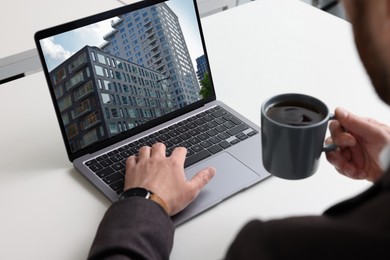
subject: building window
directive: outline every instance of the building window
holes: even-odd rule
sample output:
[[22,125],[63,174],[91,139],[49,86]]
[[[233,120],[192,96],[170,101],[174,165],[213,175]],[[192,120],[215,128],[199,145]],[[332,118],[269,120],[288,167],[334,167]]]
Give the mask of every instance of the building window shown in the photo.
[[121,77],[121,73],[117,71],[115,71],[116,78],[117,80],[121,80],[122,78]]
[[68,66],[69,70],[70,74],[71,73],[76,69],[87,62],[87,58],[86,53],[83,53]]
[[62,121],[64,126],[67,126],[65,125],[69,124],[69,118],[68,113],[64,113],[62,114],[61,115]]
[[91,110],[90,101],[88,100],[86,100],[76,106],[75,110],[72,110],[71,112],[73,120],[74,119],[82,115]]
[[99,88],[100,89],[101,89],[102,91],[103,87],[102,83],[100,79],[97,80]]
[[82,148],[83,148],[97,141],[98,141],[98,137],[96,129],[93,129],[83,136],[82,143]]
[[69,95],[67,96],[66,96],[58,101],[58,105],[61,112],[68,108],[72,105],[72,101],[70,95]]
[[101,66],[95,65],[95,70],[97,75],[100,76],[105,76],[103,70],[103,68]]
[[128,128],[131,129],[136,126],[135,125],[135,124],[130,122],[129,124],[128,122]]
[[112,83],[111,85],[110,81],[104,80],[104,89],[110,91],[112,90]]
[[128,109],[128,113],[131,118],[137,118],[139,117],[138,114],[137,110],[132,108],[128,108],[127,111]]
[[59,70],[53,75],[53,79],[54,85],[58,84],[59,82],[66,78],[66,75],[65,68],[63,68]]
[[105,115],[106,119],[110,119],[111,117],[109,111],[109,110],[106,106],[105,108]]
[[116,123],[109,123],[109,130],[111,134],[116,134],[118,133],[118,129],[116,125]]
[[68,127],[66,131],[67,133],[68,138],[70,139],[77,135],[78,133],[78,129],[76,124],[72,124],[72,125]]
[[118,109],[114,108],[112,109],[111,110],[111,114],[113,118],[118,118],[119,116]]
[[63,94],[63,89],[61,85],[56,86],[54,88],[54,92],[57,99],[61,97]]
[[83,130],[87,129],[96,124],[100,122],[99,114],[98,112],[94,112],[96,113],[89,114],[86,118],[81,121],[81,126]]
[[93,62],[94,61],[96,61],[96,57],[94,52],[92,50],[91,54]]
[[99,62],[103,64],[106,64],[106,60],[104,55],[103,57],[103,55],[98,53],[97,56]]
[[88,67],[87,66],[86,71],[87,78],[90,78],[90,68]]
[[94,91],[94,90],[93,86],[92,81],[90,81],[84,85],[76,90],[74,93],[75,102],[83,98]]
[[102,93],[101,95],[103,104],[108,104],[112,103],[110,101],[110,95],[108,94]]
[[162,116],[161,110],[159,109],[155,109],[154,111],[157,117],[158,115],[158,117],[161,116]]
[[65,83],[66,90],[68,91],[79,83],[84,81],[84,78],[83,71],[81,71],[79,72],[72,77],[69,81]]
[[122,103],[123,105],[127,105],[128,104],[128,100],[126,96],[122,96]]

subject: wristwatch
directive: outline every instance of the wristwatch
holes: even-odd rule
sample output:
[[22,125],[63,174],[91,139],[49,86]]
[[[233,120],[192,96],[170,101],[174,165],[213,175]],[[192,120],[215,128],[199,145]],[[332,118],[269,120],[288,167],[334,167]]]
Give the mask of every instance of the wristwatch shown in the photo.
[[132,188],[127,190],[123,192],[119,195],[118,200],[122,200],[126,198],[133,197],[142,197],[153,201],[160,205],[165,211],[166,213],[170,212],[168,210],[168,208],[165,202],[162,198],[150,191],[144,188],[138,187],[136,188]]

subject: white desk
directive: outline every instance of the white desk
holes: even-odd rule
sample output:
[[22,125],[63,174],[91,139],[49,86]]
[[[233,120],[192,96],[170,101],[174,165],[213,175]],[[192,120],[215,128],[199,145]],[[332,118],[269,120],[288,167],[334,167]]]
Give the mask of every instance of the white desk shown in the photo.
[[122,6],[120,2],[115,0],[85,0],[81,1],[75,0],[59,1],[37,0],[32,1],[26,0],[17,0],[15,1],[3,1],[1,7],[1,13],[0,20],[2,36],[1,41],[0,58],[5,57],[35,48],[33,36],[35,32],[44,28],[62,23],[85,16],[111,9],[117,7]]
[[[320,97],[332,109],[341,104],[355,113],[373,117],[386,122],[389,111],[378,99],[372,90],[355,51],[349,25],[345,22],[295,0],[259,0],[204,19],[204,28],[219,98],[259,124],[259,106],[267,97],[283,92],[300,92]],[[66,156],[43,74],[39,73],[0,86],[0,116],[2,123],[0,139],[0,203],[1,207],[0,222],[0,259],[84,259],[88,253],[96,228],[110,203],[73,169]],[[241,226],[252,218],[270,219],[302,214],[319,214],[329,206],[366,188],[369,184],[364,181],[352,181],[336,173],[323,157],[318,174],[308,179],[294,182],[272,178],[241,193],[178,228],[171,259],[217,259],[222,257],[227,247]]]

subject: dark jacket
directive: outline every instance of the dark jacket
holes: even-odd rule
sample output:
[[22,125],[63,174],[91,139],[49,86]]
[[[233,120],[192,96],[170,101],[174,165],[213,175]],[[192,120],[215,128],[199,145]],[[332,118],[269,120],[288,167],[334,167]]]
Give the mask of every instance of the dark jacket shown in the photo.
[[[241,230],[228,250],[226,256],[226,260],[233,259],[372,259],[390,259],[390,254],[388,248],[390,244],[390,172],[365,192],[351,199],[331,207],[320,216],[309,216],[288,218],[263,222],[259,220],[251,221]],[[106,256],[110,256],[114,259],[168,259],[172,247],[174,231],[173,224],[160,206],[153,202],[140,198],[130,198],[113,204],[107,212],[100,225],[90,253],[90,259],[102,259]]]

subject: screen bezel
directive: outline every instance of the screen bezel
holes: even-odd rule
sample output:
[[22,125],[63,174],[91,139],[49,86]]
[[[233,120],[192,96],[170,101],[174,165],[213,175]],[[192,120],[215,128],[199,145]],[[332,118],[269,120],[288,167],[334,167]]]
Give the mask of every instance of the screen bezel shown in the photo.
[[126,131],[102,141],[93,144],[78,151],[72,152],[68,140],[65,127],[62,121],[60,109],[56,101],[56,98],[43,52],[40,42],[40,40],[53,36],[101,21],[115,17],[122,14],[165,2],[169,2],[169,0],[146,0],[121,7],[62,24],[36,32],[34,38],[42,65],[45,76],[47,82],[61,132],[68,156],[68,157],[71,162],[81,156],[92,153],[123,140],[166,122],[201,107],[210,102],[216,100],[216,96],[211,73],[210,64],[207,53],[206,46],[200,19],[199,12],[196,0],[184,0],[187,1],[191,1],[194,6],[199,29],[202,46],[206,61],[209,67],[209,73],[211,84],[211,95],[184,107],[176,110],[158,118],[145,123],[132,129]]

